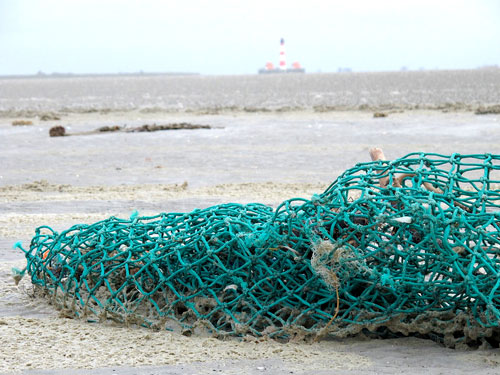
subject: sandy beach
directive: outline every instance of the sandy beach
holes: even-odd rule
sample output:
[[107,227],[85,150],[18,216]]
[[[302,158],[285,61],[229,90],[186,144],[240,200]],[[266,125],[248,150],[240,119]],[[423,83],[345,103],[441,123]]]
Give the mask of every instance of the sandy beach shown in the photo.
[[[45,300],[34,297],[28,276],[16,286],[11,276],[11,267],[23,268],[25,261],[22,252],[11,248],[19,240],[27,249],[36,227],[44,224],[60,231],[78,223],[91,223],[113,216],[128,218],[135,209],[142,215],[153,215],[162,212],[185,212],[227,202],[259,202],[275,207],[283,200],[294,197],[308,198],[326,189],[341,172],[357,163],[369,160],[368,149],[373,146],[383,147],[387,158],[397,158],[416,151],[450,154],[500,153],[500,114],[477,115],[471,110],[387,110],[388,117],[374,118],[373,111],[359,110],[318,112],[310,109],[293,112],[255,112],[236,111],[217,114],[129,110],[109,112],[67,113],[59,120],[42,121],[39,117],[26,117],[26,112],[4,111],[0,121],[0,336],[3,342],[0,351],[0,373],[51,374],[241,374],[390,374],[394,373],[425,374],[463,373],[500,374],[500,350],[486,348],[470,351],[447,349],[432,341],[414,338],[375,340],[360,337],[344,340],[327,340],[312,344],[300,342],[280,343],[266,339],[245,338],[223,341],[207,337],[188,337],[166,331],[156,332],[144,328],[116,326],[110,323],[93,323],[65,318]],[[211,129],[163,131],[151,133],[118,133],[49,138],[49,128],[55,125],[64,126],[69,134],[115,125],[126,127],[177,122],[211,125]],[[34,125],[11,126],[15,119],[30,119]]]

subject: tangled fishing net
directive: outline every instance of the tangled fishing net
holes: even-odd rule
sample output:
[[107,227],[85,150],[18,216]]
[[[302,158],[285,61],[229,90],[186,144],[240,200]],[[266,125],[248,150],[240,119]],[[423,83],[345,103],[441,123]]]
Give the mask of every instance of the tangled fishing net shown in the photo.
[[414,153],[397,160],[361,163],[345,172],[322,193],[309,200],[296,198],[285,201],[275,209],[261,204],[224,204],[187,213],[164,213],[151,217],[133,216],[127,220],[113,217],[90,225],[80,224],[59,233],[46,226],[37,229],[26,255],[28,272],[34,285],[50,297],[54,304],[68,313],[91,321],[110,319],[162,329],[177,329],[188,335],[200,329],[217,336],[234,335],[268,336],[283,339],[325,336],[344,337],[361,333],[381,337],[412,335],[431,338],[452,347],[459,346],[499,345],[500,339],[500,193],[495,185],[500,182],[500,155],[446,155]]

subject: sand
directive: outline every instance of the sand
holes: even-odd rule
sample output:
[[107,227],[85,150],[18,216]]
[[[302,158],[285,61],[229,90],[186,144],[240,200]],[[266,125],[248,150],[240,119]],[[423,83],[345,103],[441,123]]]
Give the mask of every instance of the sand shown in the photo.
[[284,361],[291,370],[304,366],[312,371],[330,369],[352,369],[369,366],[371,362],[367,357],[338,350],[339,344],[334,345],[326,343],[308,345],[298,344],[283,345],[273,341],[222,341],[211,338],[187,337],[177,334],[126,327],[115,327],[103,324],[92,324],[67,319],[55,318],[36,319],[30,318],[7,317],[0,319],[0,336],[7,338],[3,343],[0,355],[0,371],[15,371],[37,368],[49,369],[64,368],[80,368],[91,369],[105,366],[142,366],[187,364],[195,362],[234,360],[278,359]]
[[[417,112],[396,114],[380,119],[357,113],[285,116],[279,115],[244,115],[183,118],[181,120],[225,126],[210,133],[200,131],[154,134],[112,134],[48,139],[49,124],[36,123],[28,127],[13,127],[8,121],[0,120],[3,169],[0,173],[0,335],[0,373],[61,374],[69,373],[178,374],[191,373],[310,374],[442,373],[499,374],[500,358],[498,349],[466,352],[444,348],[431,341],[412,338],[388,340],[368,340],[362,337],[348,340],[282,344],[269,340],[257,341],[253,339],[222,341],[204,337],[187,337],[171,332],[155,332],[142,328],[90,323],[64,318],[45,300],[33,298],[28,276],[16,287],[11,276],[11,267],[23,268],[23,253],[11,247],[18,240],[27,248],[37,226],[48,225],[57,230],[63,230],[76,223],[91,223],[111,216],[128,217],[136,208],[141,215],[152,215],[162,212],[184,212],[225,202],[260,202],[276,207],[282,200],[294,197],[310,198],[312,194],[323,191],[343,170],[368,159],[367,148],[375,144],[382,146],[390,158],[401,156],[411,151],[466,152],[498,152],[496,140],[500,134],[499,119],[494,116],[475,117],[470,113],[438,113]],[[68,116],[73,128],[81,130],[97,125],[122,124],[131,115],[95,114]],[[178,122],[179,118],[156,118],[165,122]]]
[[[396,348],[398,343],[395,339],[384,342],[326,342],[311,344],[281,344],[271,341],[222,341],[210,338],[186,337],[166,332],[155,332],[143,329],[116,327],[100,324],[90,324],[66,319],[0,318],[0,334],[6,338],[0,357],[0,371],[17,372],[21,370],[43,368],[47,370],[64,368],[79,369],[95,369],[103,366],[116,368],[136,366],[145,366],[144,373],[148,370],[146,366],[173,365],[193,365],[197,367],[196,371],[187,371],[178,373],[213,373],[215,367],[224,363],[241,363],[223,374],[246,374],[246,369],[268,373],[272,372],[298,374],[339,373],[346,371],[350,373],[367,373],[378,362],[385,362],[387,373],[403,364],[390,361],[401,360],[404,355],[411,356],[411,350],[406,351]],[[446,353],[430,343],[428,363],[421,363],[419,373],[424,373],[437,358],[436,354],[448,354],[451,358],[442,357],[441,370],[460,374],[462,370],[474,370],[482,360],[484,370],[490,369],[493,374],[496,366],[500,364],[500,357],[494,354],[474,353]],[[392,346],[394,351],[381,360],[371,359],[368,352],[376,344],[388,350]],[[401,340],[402,345],[414,350],[415,354],[422,355],[422,340]],[[411,373],[419,367],[410,359],[407,368]],[[368,351],[362,354],[354,353],[358,347]],[[274,366],[276,371],[270,371]]]

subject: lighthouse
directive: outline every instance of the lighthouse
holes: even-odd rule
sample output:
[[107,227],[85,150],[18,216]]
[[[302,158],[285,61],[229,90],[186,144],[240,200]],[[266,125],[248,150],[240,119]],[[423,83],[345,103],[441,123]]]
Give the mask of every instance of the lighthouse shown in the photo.
[[258,74],[279,73],[305,73],[305,69],[301,67],[301,66],[298,62],[294,62],[291,68],[287,68],[286,58],[284,37],[280,39],[279,58],[279,62],[277,68],[270,62],[266,63],[264,68],[258,70]]
[[280,42],[279,59],[279,68],[280,70],[285,71],[287,70],[286,61],[285,49],[284,42],[284,38],[281,38]]

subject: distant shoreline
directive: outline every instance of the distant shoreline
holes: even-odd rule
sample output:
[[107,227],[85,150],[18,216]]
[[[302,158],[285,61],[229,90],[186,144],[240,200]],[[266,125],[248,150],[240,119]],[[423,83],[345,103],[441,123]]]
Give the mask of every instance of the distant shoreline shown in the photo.
[[147,76],[193,76],[200,75],[200,73],[186,72],[132,72],[130,73],[42,73],[22,75],[0,75],[0,79],[34,79],[67,78],[74,78],[105,77],[117,77],[130,76],[134,77]]
[[[57,78],[71,78],[104,77],[124,77],[129,76],[134,77],[149,76],[207,76],[211,77],[224,76],[258,76],[258,73],[224,74],[204,74],[196,72],[141,72],[96,73],[57,73],[59,72],[47,73],[41,72],[33,74],[0,74],[0,79],[4,79]],[[491,70],[500,70],[500,66],[494,65],[492,66],[487,66],[470,69],[422,69],[392,70],[370,71],[355,71],[349,70],[317,72],[302,72],[307,75],[344,75],[385,74],[389,73],[400,74],[426,73],[447,72],[469,72]]]

